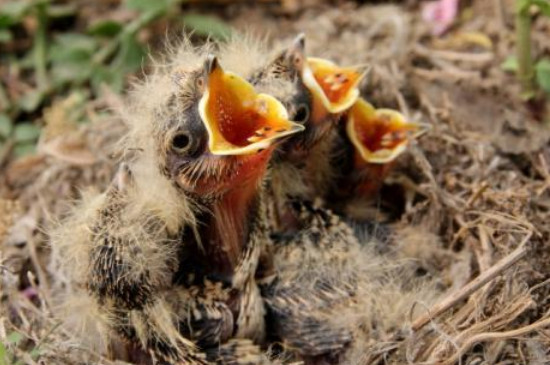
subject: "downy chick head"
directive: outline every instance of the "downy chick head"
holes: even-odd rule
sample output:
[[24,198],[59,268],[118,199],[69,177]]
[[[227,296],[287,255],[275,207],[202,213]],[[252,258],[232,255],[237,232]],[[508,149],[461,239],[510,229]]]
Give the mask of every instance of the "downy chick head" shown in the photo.
[[239,76],[231,72],[223,70],[216,57],[209,55],[202,69],[190,72],[175,73],[174,80],[188,93],[184,95],[174,94],[161,116],[162,122],[166,124],[161,133],[159,150],[163,156],[164,171],[177,187],[190,196],[204,200],[214,199],[233,189],[251,184],[256,186],[264,174],[267,163],[276,145],[275,141],[285,136],[301,131],[303,127],[290,121],[284,106],[272,96],[265,94],[258,94],[251,85]]
[[427,124],[413,122],[397,111],[389,109],[377,109],[360,97],[345,116],[345,136],[351,145],[353,156],[348,157],[352,160],[352,171],[349,177],[356,181],[355,186],[356,192],[363,195],[369,195],[373,193],[373,189],[379,186],[394,164],[395,160],[404,152],[413,140],[426,132],[429,128]]
[[305,34],[300,34],[292,42],[289,47],[280,52],[274,59],[259,71],[255,73],[251,79],[253,84],[279,98],[288,109],[293,120],[301,123],[306,127],[306,131],[292,139],[294,143],[287,143],[287,145],[299,144],[307,149],[315,145],[334,125],[339,119],[341,113],[350,108],[360,95],[358,87],[365,74],[365,66],[340,67],[329,60],[319,58],[307,57],[305,50]]

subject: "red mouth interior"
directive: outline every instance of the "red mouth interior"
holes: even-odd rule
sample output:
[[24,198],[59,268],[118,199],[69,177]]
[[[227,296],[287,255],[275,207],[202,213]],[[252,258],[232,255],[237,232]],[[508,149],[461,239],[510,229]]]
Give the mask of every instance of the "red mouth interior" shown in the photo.
[[414,127],[393,120],[390,115],[380,114],[382,115],[373,116],[373,118],[368,120],[362,119],[356,120],[355,127],[356,134],[364,147],[373,152],[383,149],[392,149],[403,143],[407,138],[409,132],[414,130]]
[[358,72],[351,70],[337,67],[331,68],[321,66],[311,65],[312,71],[315,79],[323,90],[330,102],[335,103],[341,102],[349,92],[356,84],[357,80],[362,76]]
[[243,147],[259,140],[265,139],[277,133],[280,133],[288,129],[281,124],[273,111],[269,109],[266,101],[254,99],[255,95],[241,95],[237,89],[225,86],[223,77],[213,79],[210,86],[210,99],[207,107],[209,116],[212,116],[212,122],[217,124],[217,129],[224,139],[235,146]]

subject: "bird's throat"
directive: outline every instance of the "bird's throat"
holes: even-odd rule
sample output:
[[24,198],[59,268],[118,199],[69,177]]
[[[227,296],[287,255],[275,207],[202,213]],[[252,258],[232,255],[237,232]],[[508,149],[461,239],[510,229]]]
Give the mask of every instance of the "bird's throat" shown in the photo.
[[244,247],[248,240],[252,221],[257,209],[258,181],[249,181],[238,187],[227,192],[211,206],[210,211],[203,227],[202,237],[206,238],[202,243],[204,247],[205,257],[211,267],[219,274],[226,276],[230,276],[238,263]]

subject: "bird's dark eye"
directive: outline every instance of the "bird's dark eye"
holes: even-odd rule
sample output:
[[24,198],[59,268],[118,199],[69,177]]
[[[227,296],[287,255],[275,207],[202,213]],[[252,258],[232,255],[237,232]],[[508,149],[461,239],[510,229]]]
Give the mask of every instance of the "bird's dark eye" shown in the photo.
[[173,137],[171,142],[171,146],[174,151],[178,153],[183,153],[187,152],[188,149],[191,144],[191,140],[189,135],[185,133],[181,132],[179,132]]
[[303,60],[301,56],[297,55],[296,54],[293,58],[293,62],[296,67],[300,67],[302,64]]
[[297,107],[296,112],[293,121],[300,123],[304,123],[305,122],[309,119],[310,114],[309,107],[305,104],[301,104]]
[[199,90],[200,91],[204,91],[205,83],[204,77],[200,76],[202,77],[198,77],[195,81],[196,86]]

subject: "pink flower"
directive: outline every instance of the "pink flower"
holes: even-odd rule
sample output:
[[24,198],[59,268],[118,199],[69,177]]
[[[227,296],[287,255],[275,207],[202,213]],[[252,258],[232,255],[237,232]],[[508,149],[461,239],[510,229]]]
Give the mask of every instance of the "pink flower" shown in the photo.
[[432,33],[435,35],[441,35],[451,26],[458,14],[458,6],[459,0],[437,0],[439,1],[434,1],[424,4],[422,11],[422,17],[424,21],[431,23],[432,27]]
[[32,300],[38,298],[38,291],[34,288],[29,286],[22,291],[22,293],[28,300]]

